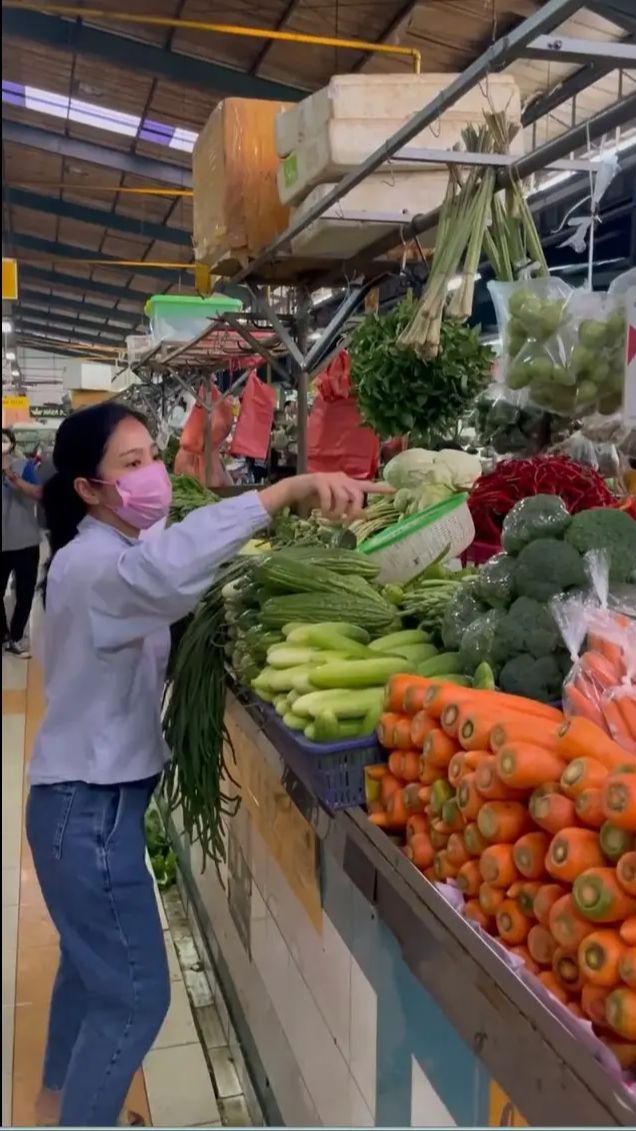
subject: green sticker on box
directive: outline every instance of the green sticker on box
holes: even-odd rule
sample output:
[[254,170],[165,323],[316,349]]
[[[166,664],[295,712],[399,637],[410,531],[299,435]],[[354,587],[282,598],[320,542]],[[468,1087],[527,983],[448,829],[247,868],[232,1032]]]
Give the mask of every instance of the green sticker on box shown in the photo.
[[290,189],[298,180],[298,162],[296,154],[290,154],[283,162],[283,176],[285,187]]

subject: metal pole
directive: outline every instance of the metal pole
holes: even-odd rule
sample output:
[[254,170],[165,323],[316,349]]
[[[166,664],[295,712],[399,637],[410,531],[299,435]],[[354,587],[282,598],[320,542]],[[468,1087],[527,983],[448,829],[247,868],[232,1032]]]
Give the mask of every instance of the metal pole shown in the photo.
[[[297,474],[307,473],[308,463],[307,423],[308,419],[308,372],[304,361],[297,369],[297,464],[296,468]],[[307,348],[308,326],[308,311],[305,304],[299,312],[297,323],[297,342],[299,348],[304,358]]]
[[503,67],[523,53],[524,48],[540,34],[563,22],[583,6],[582,0],[549,0],[541,8],[511,32],[494,43],[429,103],[414,115],[395,133],[354,170],[345,176],[320,200],[271,243],[248,265],[231,278],[232,283],[240,282],[256,271],[333,205],[392,157],[419,133],[436,120],[462,96],[491,72]]

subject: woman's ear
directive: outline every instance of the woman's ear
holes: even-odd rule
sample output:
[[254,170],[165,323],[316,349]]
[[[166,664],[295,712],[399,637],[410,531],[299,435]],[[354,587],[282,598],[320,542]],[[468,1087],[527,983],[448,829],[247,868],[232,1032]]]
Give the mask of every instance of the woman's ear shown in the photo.
[[99,504],[100,500],[98,491],[89,479],[83,478],[76,478],[73,483],[74,489],[84,504],[88,506],[95,506]]

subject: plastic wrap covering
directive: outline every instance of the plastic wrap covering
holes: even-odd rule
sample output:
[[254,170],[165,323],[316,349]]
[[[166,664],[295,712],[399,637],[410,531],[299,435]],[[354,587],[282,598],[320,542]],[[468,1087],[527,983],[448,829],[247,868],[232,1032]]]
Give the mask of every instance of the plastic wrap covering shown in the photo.
[[552,610],[574,663],[563,686],[563,706],[566,714],[590,719],[612,737],[617,744],[630,753],[636,755],[636,622],[615,609],[609,590],[609,571],[607,555],[589,553],[586,560],[591,582],[591,593],[554,600]]
[[573,290],[561,280],[553,278],[539,278],[515,283],[490,283],[489,288],[496,311],[498,325],[504,344],[503,379],[510,390],[523,393],[527,402],[562,416],[580,418],[593,413],[612,415],[621,409],[625,378],[625,343],[626,325],[624,297]]
[[213,267],[225,259],[235,260],[242,265],[286,228],[289,214],[287,207],[280,203],[276,183],[277,160],[274,143],[274,123],[277,113],[286,108],[286,104],[259,100],[227,99],[216,107],[198,138],[193,151],[193,215],[195,259]]

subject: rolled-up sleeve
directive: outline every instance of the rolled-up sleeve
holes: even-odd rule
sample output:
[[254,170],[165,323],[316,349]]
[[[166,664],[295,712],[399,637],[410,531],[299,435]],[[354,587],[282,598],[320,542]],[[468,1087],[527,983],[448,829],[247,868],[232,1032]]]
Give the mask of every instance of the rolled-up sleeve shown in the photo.
[[96,647],[105,650],[120,648],[178,620],[190,612],[212,583],[219,567],[228,560],[257,532],[267,525],[269,516],[255,491],[240,497],[198,509],[182,521],[146,540],[141,540],[122,551],[113,570],[112,559],[96,576],[91,595],[91,617]]

